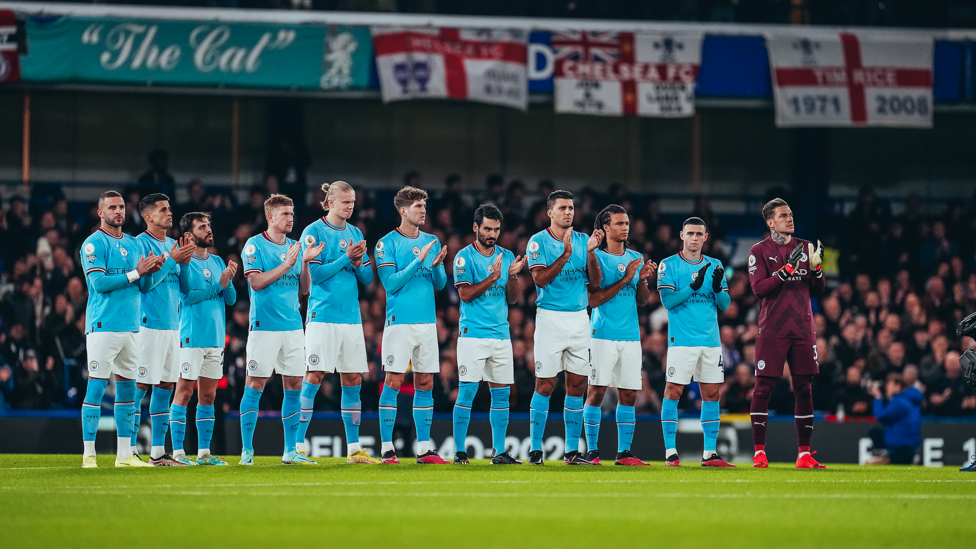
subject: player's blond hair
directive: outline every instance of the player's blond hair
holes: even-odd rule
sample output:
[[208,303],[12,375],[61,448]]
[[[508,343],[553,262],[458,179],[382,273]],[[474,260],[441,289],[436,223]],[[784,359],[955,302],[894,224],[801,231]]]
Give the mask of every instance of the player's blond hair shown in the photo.
[[402,207],[408,207],[418,200],[425,200],[428,198],[428,194],[424,191],[418,188],[410,186],[406,186],[399,190],[394,199],[395,208],[399,211]]
[[321,202],[321,206],[324,211],[328,212],[330,208],[329,203],[330,198],[341,192],[351,192],[355,194],[355,190],[349,183],[342,181],[336,181],[332,183],[323,183],[321,189],[325,194],[325,199]]
[[264,203],[265,213],[266,217],[271,217],[278,208],[283,207],[293,207],[294,203],[292,199],[284,195],[275,193],[271,195]]

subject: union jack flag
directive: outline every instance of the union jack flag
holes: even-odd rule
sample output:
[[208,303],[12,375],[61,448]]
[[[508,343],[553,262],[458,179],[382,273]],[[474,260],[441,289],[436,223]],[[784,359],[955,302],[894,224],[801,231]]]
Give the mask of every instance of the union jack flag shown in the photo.
[[567,60],[581,62],[596,62],[613,63],[619,60],[621,52],[620,32],[559,31],[552,31],[551,40],[556,62]]

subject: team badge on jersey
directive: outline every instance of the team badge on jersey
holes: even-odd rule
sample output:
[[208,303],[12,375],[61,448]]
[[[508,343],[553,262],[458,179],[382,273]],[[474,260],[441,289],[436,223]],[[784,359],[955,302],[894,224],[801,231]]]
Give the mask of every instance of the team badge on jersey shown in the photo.
[[764,370],[765,366],[765,364],[764,360],[759,360],[757,364],[757,369],[760,370]]
[[142,366],[138,368],[138,375],[140,378],[144,378],[147,376],[148,372],[147,368],[143,366]]
[[536,361],[535,365],[535,369],[537,373],[541,372],[542,368],[542,364],[540,361]]
[[255,360],[251,360],[248,364],[248,369],[252,371],[256,370],[258,365],[256,361]]
[[128,252],[126,248],[120,246],[119,248],[121,256],[126,257],[128,254]]
[[459,366],[459,374],[462,376],[466,375],[467,371],[467,367],[463,365]]
[[669,377],[673,377],[674,376],[676,371],[674,367],[673,366],[668,368],[668,375]]
[[181,371],[184,373],[189,373],[190,369],[190,363],[188,362],[184,362],[181,366]]
[[212,273],[208,268],[205,268],[203,271],[204,276],[209,279],[211,277]]
[[691,276],[692,276],[692,280],[694,281],[698,278],[698,274],[697,272],[693,272]]
[[254,244],[248,244],[244,250],[244,254],[249,256],[253,256],[256,252],[256,248]]
[[595,381],[597,376],[597,370],[594,368],[592,368],[591,371],[590,378]]
[[419,256],[420,250],[420,248],[416,246],[415,245],[412,249],[412,251],[413,255],[418,256]]
[[89,371],[94,372],[98,370],[99,365],[97,361],[91,361],[89,365]]
[[85,255],[91,255],[95,252],[95,248],[93,243],[87,243],[84,248],[84,251]]
[[489,274],[493,274],[494,270],[494,266],[493,265],[489,265],[487,269]]
[[624,264],[622,263],[618,263],[617,270],[622,273],[625,272],[626,268]]
[[347,246],[347,241],[344,239],[340,239],[339,244],[340,249],[345,249]]
[[285,261],[287,256],[288,255],[284,252],[283,251],[280,255],[280,259],[281,261]]
[[305,244],[310,247],[315,245],[315,239],[313,235],[310,234],[306,236],[305,240]]
[[319,362],[319,358],[318,356],[313,354],[314,355],[310,355],[308,360],[310,365],[314,366],[318,364]]

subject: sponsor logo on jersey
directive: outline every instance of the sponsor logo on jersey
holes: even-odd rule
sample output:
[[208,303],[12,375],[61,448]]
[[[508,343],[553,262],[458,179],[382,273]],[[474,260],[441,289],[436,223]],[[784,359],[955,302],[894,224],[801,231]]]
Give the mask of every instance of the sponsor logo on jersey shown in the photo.
[[140,378],[144,378],[147,376],[148,372],[147,368],[143,366],[142,366],[138,368],[138,375]]
[[617,270],[621,273],[625,272],[626,268],[624,264],[622,263],[618,263]]
[[248,368],[250,371],[254,371],[257,369],[258,365],[256,361],[255,360],[251,360],[248,364]]
[[764,370],[765,366],[766,366],[764,360],[759,360],[757,364],[757,369],[760,370]]
[[310,247],[315,245],[315,239],[313,235],[310,234],[305,237],[305,244]]
[[540,373],[542,369],[542,365],[541,361],[536,361],[535,366],[535,371],[538,373]]
[[467,371],[467,367],[463,365],[460,365],[459,368],[459,375],[463,376],[466,375]]
[[461,268],[465,266],[466,262],[464,258],[460,256],[458,256],[455,263],[456,267]]
[[190,363],[188,362],[184,362],[181,366],[181,371],[186,374],[190,372]]
[[254,244],[249,244],[245,247],[244,252],[244,254],[250,256],[255,254],[256,250],[256,248]]
[[89,371],[94,372],[98,370],[99,365],[97,361],[91,361],[89,364]]
[[778,263],[778,258],[770,256],[769,259]]
[[318,355],[314,355],[310,355],[308,360],[310,365],[314,366],[319,364],[319,359]]
[[537,241],[533,241],[529,243],[528,247],[528,251],[534,253],[534,252],[538,252],[540,247],[539,243]]
[[84,252],[86,255],[90,255],[94,253],[95,249],[94,244],[89,242],[89,243],[85,244],[84,248]]
[[339,244],[340,249],[345,249],[347,246],[347,241],[344,239],[340,239]]
[[394,362],[394,356],[391,354],[386,357],[386,364],[389,366],[393,366]]
[[204,276],[208,279],[211,277],[212,273],[208,268],[205,268],[203,271]]

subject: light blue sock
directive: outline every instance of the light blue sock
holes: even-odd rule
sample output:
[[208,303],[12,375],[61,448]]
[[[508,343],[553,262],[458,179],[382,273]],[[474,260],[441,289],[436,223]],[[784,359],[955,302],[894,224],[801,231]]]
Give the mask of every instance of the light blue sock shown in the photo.
[[384,384],[379,401],[379,413],[381,437],[381,442],[388,443],[392,443],[392,436],[397,414],[397,401],[398,391]]
[[666,449],[676,449],[675,443],[678,415],[677,409],[678,401],[665,398],[662,404],[662,425]]
[[453,412],[453,431],[455,447],[455,452],[466,452],[466,438],[471,415],[471,409],[478,387],[478,383],[474,382],[459,382],[458,395]]
[[495,455],[504,453],[506,448],[505,441],[509,422],[510,404],[510,387],[490,388],[491,398],[491,405],[489,417],[492,433],[492,443]]
[[164,446],[166,437],[169,427],[170,414],[169,405],[172,394],[172,390],[168,390],[157,387],[153,387],[150,403],[150,411],[152,434],[152,446]]
[[531,451],[542,450],[542,443],[549,410],[549,406],[550,396],[544,396],[534,391],[530,404],[530,427]]
[[97,430],[101,415],[101,402],[108,384],[108,380],[93,378],[89,378],[87,385],[87,391],[83,402],[82,413],[83,440],[91,442],[96,440]]
[[701,423],[704,435],[704,452],[714,452],[716,449],[716,443],[720,425],[720,409],[718,401],[703,401],[701,412]]
[[433,411],[433,403],[432,390],[415,390],[413,406],[413,413],[417,435],[417,442],[429,442]]
[[360,394],[361,388],[360,384],[353,386],[341,386],[341,416],[345,431],[347,445],[359,443],[359,428],[361,420],[361,398]]
[[618,435],[618,453],[630,450],[633,438],[635,427],[635,411],[634,406],[627,406],[618,404],[616,411],[616,419]]
[[116,383],[116,400],[114,410],[114,414],[117,427],[117,436],[120,438],[131,438],[133,427],[134,402],[136,387],[136,382],[132,380],[118,380]]
[[134,398],[133,415],[133,430],[131,440],[131,444],[136,448],[138,444],[138,434],[141,423],[141,417],[142,403],[147,393],[147,391],[140,389],[137,386]]
[[245,386],[244,394],[241,401],[240,410],[240,415],[242,438],[242,446],[243,450],[253,451],[253,437],[258,417],[259,403],[263,391],[258,390]]
[[196,423],[198,435],[198,450],[205,449],[209,450],[214,428],[215,418],[215,410],[213,405],[210,406],[198,405],[196,411]]
[[174,454],[183,453],[187,418],[187,408],[184,406],[180,406],[173,403],[170,409],[169,425],[171,426],[171,437]]
[[287,453],[296,450],[296,445],[301,408],[300,398],[301,390],[286,390],[284,392],[281,415],[284,429],[284,452]]
[[[314,400],[320,388],[320,385],[303,381],[300,396],[300,419],[296,436],[296,442],[304,445],[306,438],[307,430],[314,411]],[[344,386],[343,388],[343,398],[345,397]]]
[[566,395],[564,402],[565,448],[566,453],[574,451],[578,451],[580,437],[583,429],[583,414],[584,400],[582,396],[576,397]]
[[601,408],[597,406],[585,405],[583,409],[583,416],[584,428],[587,446],[587,451],[596,451],[598,448],[598,443],[599,433],[602,416]]

